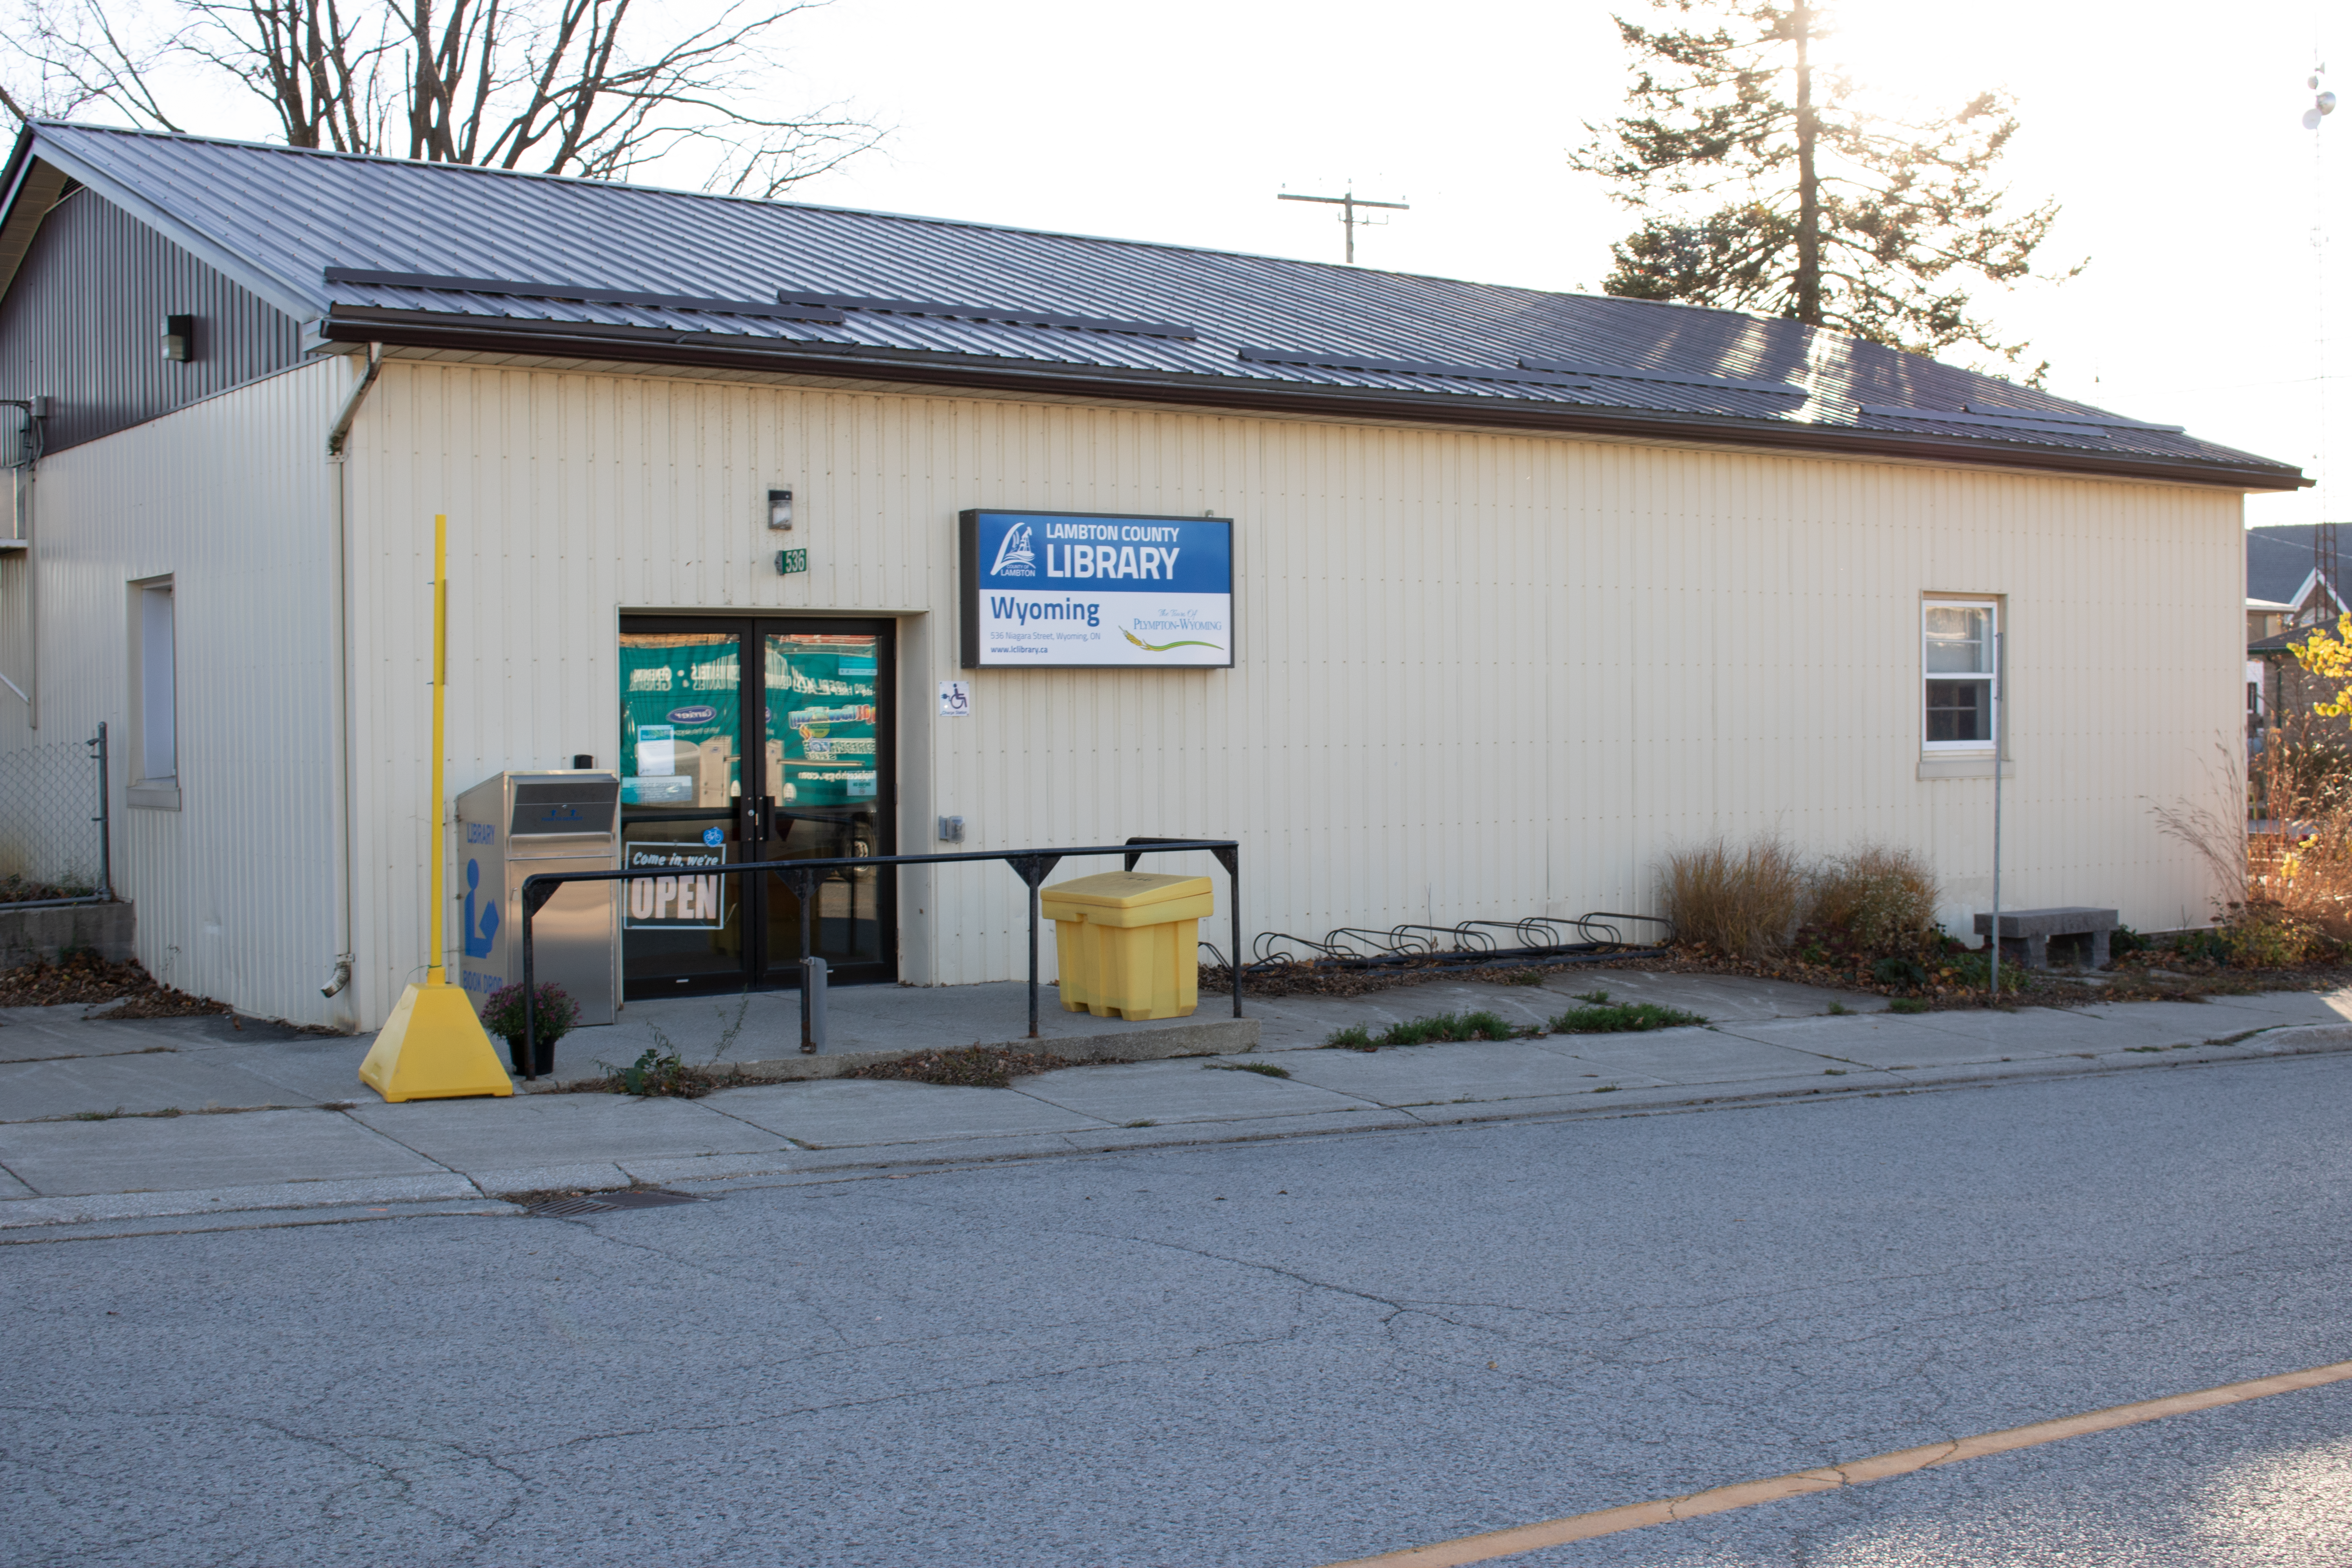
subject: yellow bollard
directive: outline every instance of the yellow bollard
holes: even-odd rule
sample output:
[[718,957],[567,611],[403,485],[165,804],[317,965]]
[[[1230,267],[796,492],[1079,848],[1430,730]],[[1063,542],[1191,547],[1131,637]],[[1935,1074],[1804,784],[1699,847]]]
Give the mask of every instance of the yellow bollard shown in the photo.
[[474,1096],[511,1096],[514,1089],[464,991],[447,984],[443,967],[443,868],[446,855],[443,761],[446,620],[446,514],[436,514],[435,547],[431,790],[435,814],[430,873],[429,966],[425,983],[409,984],[363,1061],[359,1077],[388,1101]]

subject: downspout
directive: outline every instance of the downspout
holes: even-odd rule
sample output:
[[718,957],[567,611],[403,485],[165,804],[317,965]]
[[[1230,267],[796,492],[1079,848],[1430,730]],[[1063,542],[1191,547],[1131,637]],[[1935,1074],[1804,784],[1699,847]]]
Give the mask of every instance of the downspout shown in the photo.
[[[348,517],[346,443],[361,406],[380,374],[383,363],[383,343],[369,343],[366,368],[344,401],[327,436],[327,457],[330,467],[330,543],[334,590],[330,607],[334,668],[335,737],[331,766],[335,805],[333,858],[339,883],[336,909],[335,957],[328,982],[321,988],[321,995],[332,999],[350,986],[353,974],[353,891],[351,784],[351,661],[349,654]],[[355,1027],[357,1016],[347,1006],[343,1022]]]

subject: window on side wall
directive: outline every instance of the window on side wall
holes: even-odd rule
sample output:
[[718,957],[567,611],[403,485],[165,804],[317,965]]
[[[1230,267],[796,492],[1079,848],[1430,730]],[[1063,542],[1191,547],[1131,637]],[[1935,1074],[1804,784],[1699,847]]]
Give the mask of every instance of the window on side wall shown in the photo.
[[1991,600],[1932,599],[1923,602],[1923,751],[1929,755],[1974,752],[1990,756],[1995,751],[2000,731],[2000,678],[1999,655],[2000,605]]
[[177,810],[181,804],[177,750],[175,595],[172,579],[161,578],[131,584],[130,703],[133,745],[128,801],[133,806]]

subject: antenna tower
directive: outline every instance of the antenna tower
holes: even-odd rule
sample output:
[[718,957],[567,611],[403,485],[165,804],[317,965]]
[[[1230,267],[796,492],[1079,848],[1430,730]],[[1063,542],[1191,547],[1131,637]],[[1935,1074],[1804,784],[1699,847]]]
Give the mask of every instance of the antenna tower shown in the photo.
[[1340,205],[1343,209],[1340,219],[1346,233],[1345,261],[1351,266],[1355,261],[1355,229],[1360,224],[1368,225],[1381,221],[1358,216],[1358,208],[1375,208],[1391,210],[1411,210],[1406,203],[1375,201],[1356,196],[1351,190],[1339,196],[1328,196],[1278,193],[1277,199]]
[[[2315,253],[2315,336],[2318,357],[2316,382],[2317,392],[2319,484],[2316,496],[2318,521],[2313,531],[2313,571],[2320,587],[2340,614],[2346,609],[2338,584],[2339,553],[2338,525],[2332,516],[2328,468],[2327,372],[2326,326],[2326,260],[2324,150],[2317,132],[2336,106],[2336,95],[2324,87],[2326,66],[2317,63],[2306,84],[2315,96],[2301,121],[2314,135],[2315,203],[2312,238]],[[2315,624],[2324,623],[2329,618],[2315,605]]]

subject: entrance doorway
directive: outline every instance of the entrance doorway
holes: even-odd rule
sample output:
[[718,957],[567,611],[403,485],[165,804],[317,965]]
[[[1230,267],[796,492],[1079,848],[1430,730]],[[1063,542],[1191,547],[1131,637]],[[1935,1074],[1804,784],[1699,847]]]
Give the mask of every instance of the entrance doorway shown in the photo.
[[[624,995],[627,998],[798,984],[803,911],[781,877],[710,875],[719,864],[895,854],[894,626],[890,621],[629,616],[620,626],[622,866],[647,873],[621,883]],[[867,870],[835,873],[818,886],[807,911],[811,952],[824,959],[837,983],[897,979],[895,879]]]

